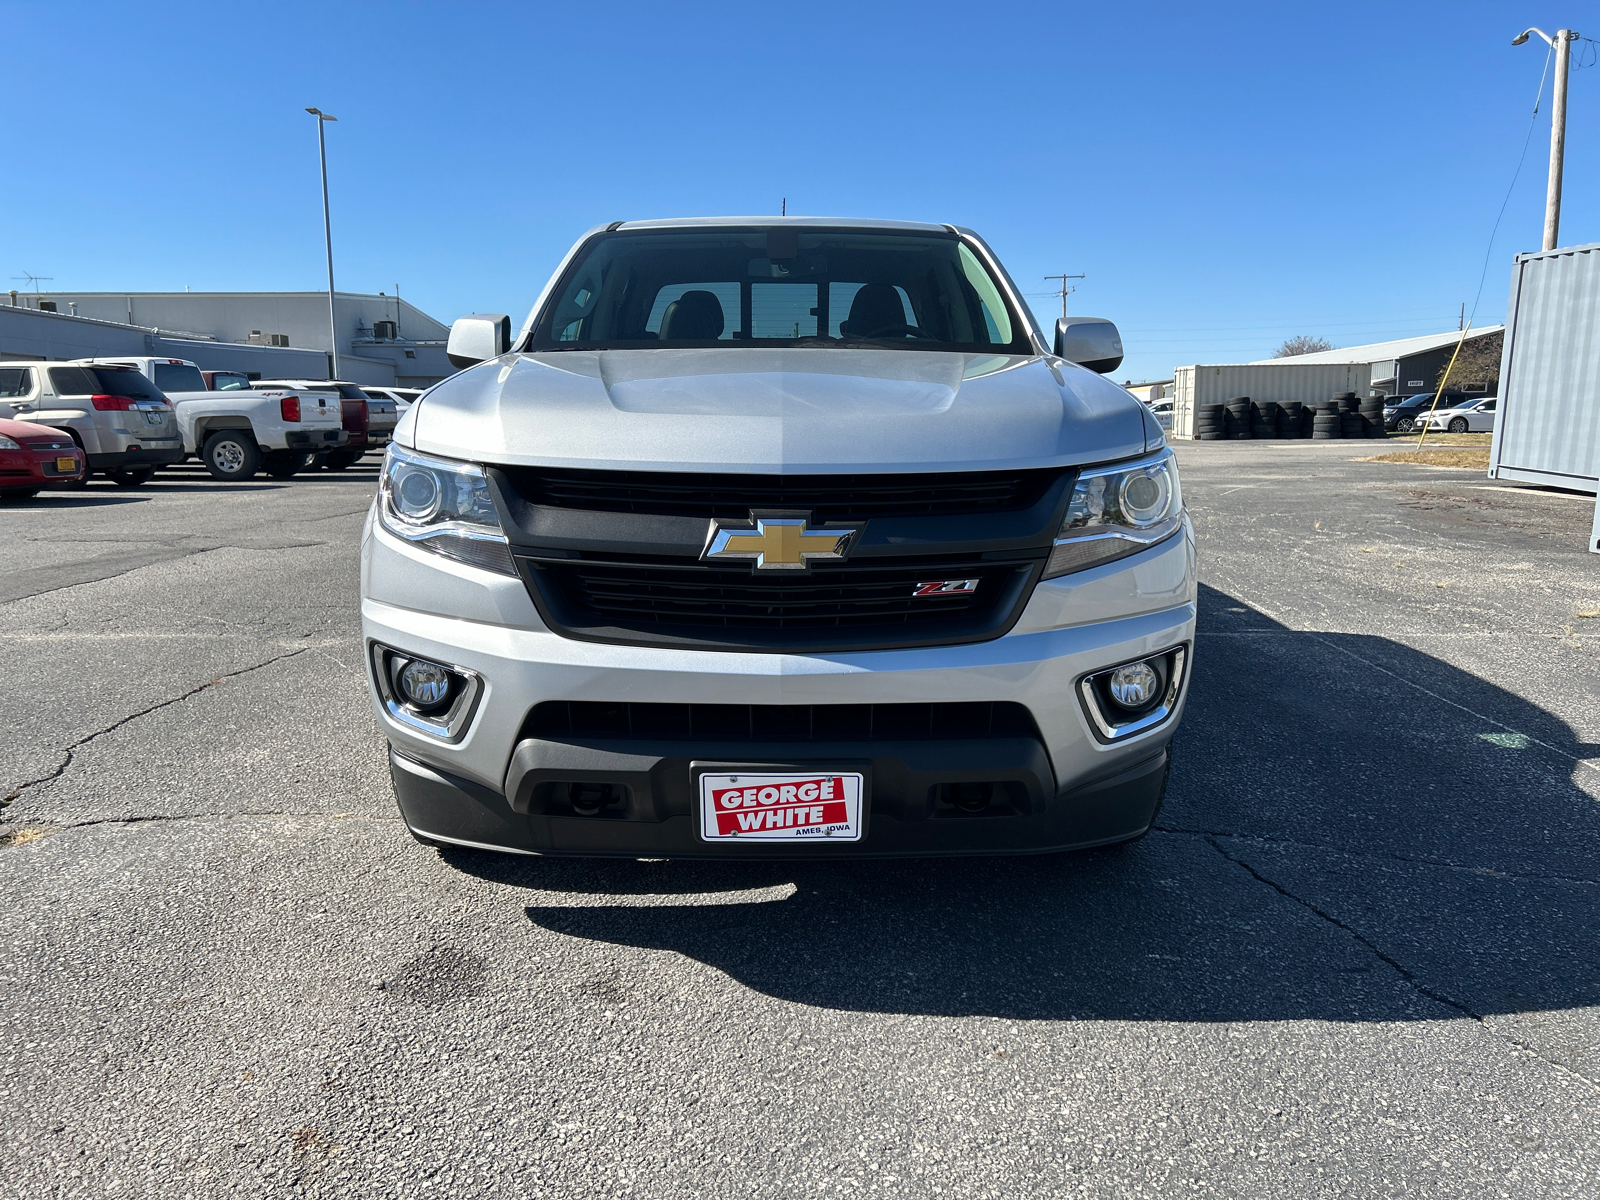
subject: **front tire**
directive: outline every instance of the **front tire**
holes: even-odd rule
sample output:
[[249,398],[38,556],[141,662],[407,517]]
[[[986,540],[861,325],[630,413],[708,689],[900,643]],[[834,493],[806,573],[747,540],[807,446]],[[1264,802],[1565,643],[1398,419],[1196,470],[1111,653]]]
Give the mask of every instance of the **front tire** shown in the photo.
[[342,471],[347,469],[358,461],[361,456],[360,452],[345,451],[341,450],[329,452],[326,457],[325,468],[330,471]]
[[216,479],[227,482],[241,482],[251,479],[262,466],[263,456],[253,437],[247,430],[221,430],[211,434],[206,440],[201,457],[208,472]]
[[1451,420],[1448,426],[1449,432],[1456,433],[1464,433],[1468,431],[1469,425],[1465,418],[1456,418]]
[[156,469],[152,467],[110,471],[106,474],[116,486],[124,488],[134,488],[142,486],[152,478]]
[[1396,428],[1397,432],[1406,433],[1412,432],[1416,426],[1413,418],[1407,417],[1402,417],[1397,421]]

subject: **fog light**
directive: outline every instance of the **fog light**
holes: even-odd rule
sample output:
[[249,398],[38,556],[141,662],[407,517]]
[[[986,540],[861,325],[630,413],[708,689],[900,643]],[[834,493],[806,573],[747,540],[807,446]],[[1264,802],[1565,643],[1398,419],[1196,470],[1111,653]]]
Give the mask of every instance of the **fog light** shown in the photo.
[[1146,661],[1118,667],[1110,675],[1108,683],[1110,695],[1115,703],[1124,709],[1135,710],[1145,707],[1155,699],[1160,687],[1160,676]]
[[424,710],[436,707],[446,701],[449,695],[452,674],[445,668],[436,664],[420,660],[411,660],[400,670],[398,680],[399,688],[406,701]]

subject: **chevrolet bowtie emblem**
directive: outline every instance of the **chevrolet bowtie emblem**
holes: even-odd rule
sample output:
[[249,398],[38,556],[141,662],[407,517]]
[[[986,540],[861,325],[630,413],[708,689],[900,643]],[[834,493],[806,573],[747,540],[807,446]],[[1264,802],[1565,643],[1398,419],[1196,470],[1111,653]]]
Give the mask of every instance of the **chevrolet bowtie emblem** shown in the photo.
[[753,512],[749,523],[731,524],[714,519],[702,559],[719,561],[753,559],[756,570],[786,569],[805,570],[813,559],[843,560],[860,526],[814,528],[809,525],[809,513],[777,512]]

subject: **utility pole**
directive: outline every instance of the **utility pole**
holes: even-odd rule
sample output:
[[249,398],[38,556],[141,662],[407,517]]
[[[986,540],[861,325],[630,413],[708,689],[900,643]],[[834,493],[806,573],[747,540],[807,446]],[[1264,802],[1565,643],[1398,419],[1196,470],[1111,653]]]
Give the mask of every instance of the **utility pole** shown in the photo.
[[1536,34],[1550,46],[1555,56],[1556,66],[1552,111],[1552,124],[1546,209],[1542,249],[1547,252],[1557,247],[1559,229],[1570,52],[1570,43],[1579,36],[1576,31],[1561,29],[1553,37],[1536,28],[1529,28],[1512,41],[1515,46],[1526,42],[1530,33]]
[[1086,278],[1086,274],[1059,274],[1044,277],[1047,281],[1060,279],[1061,283],[1061,289],[1059,293],[1062,303],[1062,320],[1067,317],[1067,297],[1074,292],[1076,288],[1068,288],[1066,281],[1070,279],[1081,279]]
[[327,259],[330,332],[331,343],[330,366],[331,378],[336,379],[340,377],[338,350],[338,336],[335,312],[335,295],[327,178],[324,129],[325,123],[335,121],[336,117],[323,113],[317,108],[307,107],[305,111],[317,117],[324,214],[326,250]]

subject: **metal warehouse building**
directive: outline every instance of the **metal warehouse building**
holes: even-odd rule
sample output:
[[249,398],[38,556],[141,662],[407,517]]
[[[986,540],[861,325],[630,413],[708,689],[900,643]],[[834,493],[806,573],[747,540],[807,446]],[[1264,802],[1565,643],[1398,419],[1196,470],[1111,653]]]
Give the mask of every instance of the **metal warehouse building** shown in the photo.
[[[86,356],[82,351],[57,353],[48,348],[26,355],[18,341],[16,320],[23,314],[76,318],[145,335],[164,343],[162,347],[133,351],[122,344],[123,336],[104,331],[91,336],[117,339],[93,354],[150,353],[186,357],[209,369],[245,369],[235,354],[225,364],[216,361],[223,345],[293,350],[298,364],[290,374],[328,378],[331,349],[327,292],[52,292],[37,294],[11,292],[9,311],[0,295],[0,356],[63,358]],[[453,373],[445,352],[448,327],[395,296],[336,293],[335,311],[340,374],[356,383],[426,387]],[[206,363],[194,354],[167,349],[166,342],[217,347]],[[63,325],[54,330],[76,345],[91,337],[88,326],[81,326],[69,338]]]
[[[1358,363],[1367,365],[1370,371],[1369,387],[1374,392],[1403,397],[1432,391],[1441,371],[1454,353],[1462,333],[1457,331],[1365,345],[1257,361],[1253,365],[1325,365]],[[1453,380],[1447,383],[1447,392],[1459,390],[1470,396],[1494,394],[1495,379],[1462,379],[1459,389]],[[1501,335],[1503,326],[1493,326],[1468,332],[1466,345]]]

